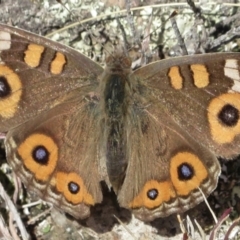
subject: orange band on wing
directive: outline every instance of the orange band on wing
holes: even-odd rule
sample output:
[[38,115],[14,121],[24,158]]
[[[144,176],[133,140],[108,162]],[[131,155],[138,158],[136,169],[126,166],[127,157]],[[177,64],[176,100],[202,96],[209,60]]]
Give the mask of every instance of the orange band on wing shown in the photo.
[[29,43],[28,48],[25,52],[25,55],[24,60],[27,65],[33,68],[35,68],[39,66],[41,62],[42,56],[43,53],[45,49],[44,46],[43,46],[36,44],[30,44]]
[[180,67],[178,66],[174,66],[169,69],[168,75],[171,85],[174,89],[178,90],[183,88],[183,77],[181,75],[180,71]]
[[61,54],[63,53],[57,52],[55,57],[52,61],[50,67],[50,72],[53,74],[59,74],[63,72],[64,66],[66,64],[66,60],[65,55]]
[[192,64],[190,67],[192,71],[193,75],[194,83],[195,86],[199,88],[203,88],[208,86],[210,81],[209,77],[209,73],[205,65],[199,64]]

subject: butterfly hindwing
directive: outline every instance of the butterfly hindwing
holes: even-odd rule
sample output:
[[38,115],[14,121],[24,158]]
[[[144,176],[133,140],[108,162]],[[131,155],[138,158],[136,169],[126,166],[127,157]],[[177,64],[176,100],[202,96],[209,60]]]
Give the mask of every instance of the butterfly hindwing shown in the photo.
[[102,196],[100,182],[103,178],[100,171],[99,160],[99,144],[98,118],[94,108],[94,103],[87,102],[83,99],[78,101],[78,106],[74,101],[61,104],[61,114],[59,114],[59,108],[56,107],[42,114],[34,120],[21,125],[8,132],[5,143],[7,152],[7,156],[13,169],[22,180],[28,189],[35,193],[45,200],[52,203],[57,207],[69,213],[77,218],[84,218],[89,216],[89,208],[97,203],[102,202]]
[[[204,199],[198,188],[201,188],[205,195],[209,195],[216,186],[218,177],[220,173],[220,167],[216,156],[204,146],[198,143],[194,138],[194,133],[186,133],[179,124],[172,118],[164,105],[156,99],[158,95],[155,95],[144,85],[145,81],[139,81],[140,86],[136,86],[136,89],[141,89],[141,92],[135,92],[135,97],[129,105],[130,105],[126,119],[127,143],[128,146],[127,151],[128,164],[124,181],[118,196],[119,201],[124,207],[133,209],[133,212],[140,218],[144,220],[152,220],[157,217],[163,217],[178,212],[184,211],[194,206]],[[165,91],[168,91],[166,86]],[[154,92],[157,93],[157,88]]]

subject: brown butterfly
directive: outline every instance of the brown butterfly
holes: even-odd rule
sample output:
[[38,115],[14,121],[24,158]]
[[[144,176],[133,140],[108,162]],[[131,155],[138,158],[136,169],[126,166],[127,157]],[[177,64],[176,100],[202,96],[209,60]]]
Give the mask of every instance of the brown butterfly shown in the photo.
[[184,211],[194,206],[203,200],[199,188],[208,196],[216,186],[220,170],[217,157],[234,158],[240,151],[240,123],[239,119],[240,103],[240,53],[208,54],[182,57],[155,62],[132,72],[130,59],[120,52],[108,56],[105,69],[78,52],[58,43],[16,28],[1,24],[0,29],[0,132],[8,132],[5,141],[8,162],[29,190],[35,192],[42,198],[77,218],[85,218],[89,216],[91,206],[101,202],[103,197],[100,182],[104,181],[116,194],[121,207],[131,209],[136,216],[146,221]]

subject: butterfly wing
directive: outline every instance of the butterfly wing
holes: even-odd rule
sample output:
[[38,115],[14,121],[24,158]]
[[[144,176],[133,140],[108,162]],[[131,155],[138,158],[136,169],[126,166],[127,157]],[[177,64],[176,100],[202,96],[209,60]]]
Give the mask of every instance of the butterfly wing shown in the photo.
[[100,66],[71,48],[65,46],[34,34],[5,25],[1,24],[0,27],[0,110],[0,131],[6,131],[38,115],[42,112],[53,108],[65,100],[66,95],[76,89],[80,89],[77,94],[82,96],[86,93],[92,92],[96,90],[98,83],[97,77],[104,71]]
[[[100,175],[99,156],[99,140],[98,113],[95,103],[87,104],[85,99],[75,99],[76,103],[72,98],[56,107],[43,113],[32,121],[22,124],[8,132],[5,141],[7,157],[13,169],[23,182],[27,188],[45,200],[52,203],[61,209],[78,218],[84,218],[88,216],[90,207],[102,201],[102,196],[100,182],[104,177]],[[58,113],[61,109],[61,114]]]
[[97,110],[98,102],[98,76],[104,71],[100,66],[72,49],[52,41],[21,30],[0,24],[0,132],[8,131],[5,143],[7,151],[7,157],[10,164],[27,187],[44,199],[54,204],[77,218],[83,218],[89,215],[89,207],[102,200],[100,182],[103,177],[99,175],[98,166],[99,161],[98,146],[98,130],[99,114]]
[[[208,148],[218,156],[229,158],[235,157],[239,154],[240,128],[239,115],[240,107],[239,103],[240,97],[240,79],[239,68],[240,58],[239,53],[220,53],[218,54],[212,54],[189,56],[151,64],[146,68],[139,69],[134,75],[138,78],[144,77],[144,83],[152,94],[156,96],[155,101],[163,101],[167,111],[178,124],[183,129],[190,134],[194,134],[194,138],[199,142]],[[165,66],[168,61],[168,67]]]
[[118,196],[120,205],[133,209],[137,216],[145,220],[151,220],[159,216],[163,217],[173,213],[184,211],[201,202],[203,198],[198,188],[201,188],[206,196],[216,187],[218,177],[220,173],[220,168],[216,156],[233,157],[240,151],[239,144],[239,102],[240,98],[237,87],[239,79],[238,68],[239,54],[210,55],[185,57],[153,63],[136,71],[130,80],[136,82],[134,99],[127,116],[127,146],[128,144],[127,155],[129,160],[124,181]]

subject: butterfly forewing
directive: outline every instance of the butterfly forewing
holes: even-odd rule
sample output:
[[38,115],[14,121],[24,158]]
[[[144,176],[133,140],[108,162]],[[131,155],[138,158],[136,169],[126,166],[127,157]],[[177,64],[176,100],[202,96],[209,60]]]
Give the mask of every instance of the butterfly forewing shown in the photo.
[[103,70],[100,66],[83,55],[70,48],[33,34],[8,26],[0,25],[0,80],[1,90],[0,94],[2,98],[0,108],[0,131],[6,131],[15,126],[35,117],[42,112],[50,109],[65,101],[66,96],[76,89],[79,89],[79,95],[87,93],[91,90],[96,89],[97,83],[97,79]]
[[[173,120],[191,136],[218,156],[226,158],[232,158],[237,156],[240,150],[239,143],[240,124],[239,121],[240,102],[239,85],[240,81],[239,66],[240,58],[238,53],[219,53],[212,54],[189,56],[168,60],[160,61],[149,65],[135,72],[136,77],[142,79],[154,98],[156,109],[164,105],[166,111]],[[161,110],[156,115],[157,120],[161,118]],[[168,62],[168,67],[165,66]]]

